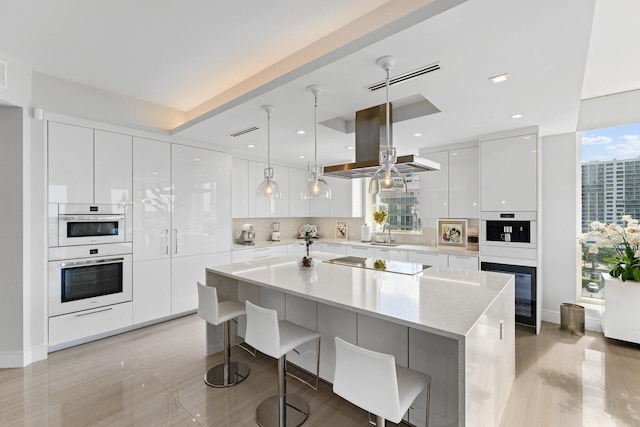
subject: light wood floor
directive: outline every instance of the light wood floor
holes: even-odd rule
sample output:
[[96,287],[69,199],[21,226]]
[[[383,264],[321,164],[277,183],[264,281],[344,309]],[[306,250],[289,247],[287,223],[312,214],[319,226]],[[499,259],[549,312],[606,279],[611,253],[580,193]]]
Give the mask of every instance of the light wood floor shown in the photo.
[[[205,385],[202,378],[207,369],[221,362],[221,354],[204,358],[204,322],[194,315],[50,354],[47,360],[35,363],[23,369],[0,369],[0,426],[76,426],[85,425],[118,426],[255,426],[254,412],[257,405],[265,398],[276,393],[276,361],[263,355],[253,358],[240,349],[234,349],[233,357],[248,364],[253,371],[243,385],[225,389],[215,389]],[[518,330],[516,339],[517,375],[500,427],[541,426],[640,426],[640,347],[604,339],[603,334],[589,333],[583,337],[574,337],[559,331],[557,325],[544,324],[541,336]],[[335,427],[368,426],[366,413],[332,394],[330,386],[322,384],[318,393],[294,380],[289,380],[289,391],[303,396],[310,403],[311,415],[305,426],[330,426]]]

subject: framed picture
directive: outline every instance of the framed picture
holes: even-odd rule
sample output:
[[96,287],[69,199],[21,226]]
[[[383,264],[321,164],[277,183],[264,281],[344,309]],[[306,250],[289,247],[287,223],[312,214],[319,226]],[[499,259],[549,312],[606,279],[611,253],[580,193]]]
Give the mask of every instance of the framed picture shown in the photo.
[[336,232],[335,236],[336,240],[347,240],[348,236],[348,222],[346,221],[336,221]]
[[467,220],[459,219],[438,219],[438,231],[437,243],[438,245],[447,246],[466,247],[467,243]]

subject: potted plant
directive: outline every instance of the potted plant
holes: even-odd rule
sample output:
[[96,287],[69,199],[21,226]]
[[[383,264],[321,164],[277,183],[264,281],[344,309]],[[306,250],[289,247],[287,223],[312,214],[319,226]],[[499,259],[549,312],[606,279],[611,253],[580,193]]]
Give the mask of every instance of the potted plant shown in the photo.
[[605,312],[603,329],[605,337],[640,343],[640,290],[640,230],[639,221],[628,215],[621,215],[624,225],[603,223],[596,221],[590,223],[591,231],[582,235],[579,243],[591,243],[588,252],[596,255],[601,247],[612,247],[615,251],[615,256],[603,258],[603,261],[610,264],[609,274],[603,274],[605,285]]
[[300,269],[304,270],[309,269],[313,269],[316,263],[316,260],[310,256],[310,247],[313,243],[312,236],[313,233],[310,231],[305,231],[304,235],[306,250],[306,254],[298,263]]

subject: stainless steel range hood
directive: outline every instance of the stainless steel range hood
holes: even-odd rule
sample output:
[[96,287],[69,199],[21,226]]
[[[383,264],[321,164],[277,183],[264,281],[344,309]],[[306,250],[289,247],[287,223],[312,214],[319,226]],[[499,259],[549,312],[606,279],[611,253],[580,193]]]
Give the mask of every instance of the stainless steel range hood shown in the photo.
[[[324,167],[324,174],[330,176],[353,179],[353,178],[372,177],[380,166],[379,162],[380,150],[386,148],[386,103],[356,112],[356,122],[355,136],[356,162]],[[403,174],[440,170],[439,163],[414,155],[398,155],[396,166],[399,172]],[[390,120],[393,124],[393,109],[390,103]],[[392,126],[389,133],[393,141]]]

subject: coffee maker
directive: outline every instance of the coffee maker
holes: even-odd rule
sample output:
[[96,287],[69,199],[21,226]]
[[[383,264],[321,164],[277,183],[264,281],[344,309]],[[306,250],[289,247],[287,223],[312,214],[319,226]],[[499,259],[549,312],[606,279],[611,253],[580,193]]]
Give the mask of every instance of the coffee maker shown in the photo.
[[254,228],[252,224],[241,224],[241,233],[239,237],[236,242],[240,244],[247,245],[254,245],[255,235]]
[[278,222],[273,222],[271,225],[272,232],[271,235],[271,240],[274,241],[279,241],[281,240],[280,227],[280,223]]

